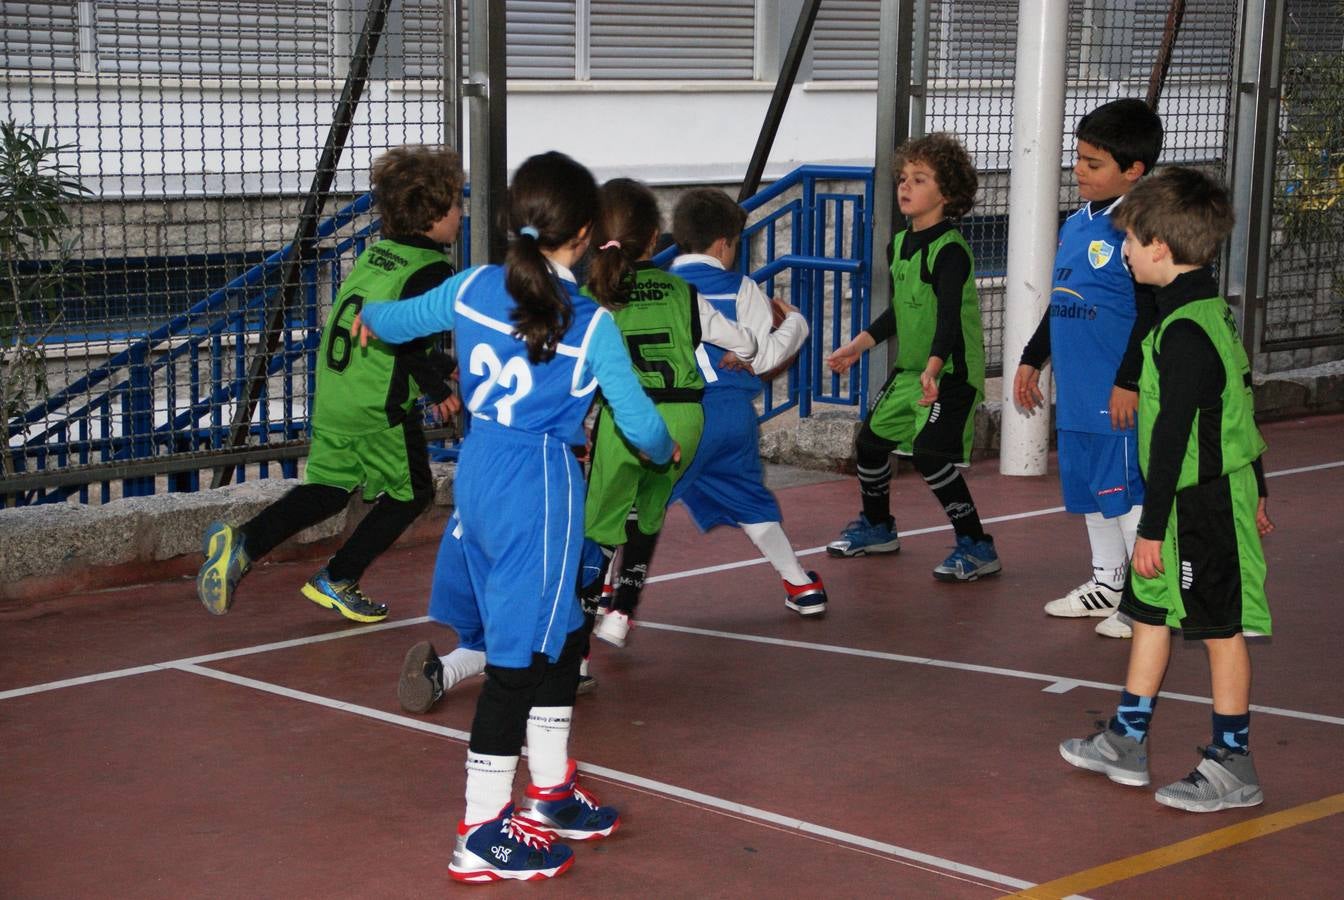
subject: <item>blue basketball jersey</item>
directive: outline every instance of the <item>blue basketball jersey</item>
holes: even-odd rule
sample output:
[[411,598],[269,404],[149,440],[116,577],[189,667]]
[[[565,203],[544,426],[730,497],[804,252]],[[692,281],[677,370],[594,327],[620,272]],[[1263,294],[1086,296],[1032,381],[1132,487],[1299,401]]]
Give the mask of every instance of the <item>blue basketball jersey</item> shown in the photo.
[[598,382],[586,372],[585,359],[586,339],[600,309],[594,301],[578,293],[571,282],[561,281],[569,290],[574,316],[552,359],[539,365],[529,361],[527,345],[513,333],[515,327],[509,316],[515,304],[505,287],[505,269],[496,265],[478,268],[474,277],[463,282],[454,305],[456,345],[459,357],[461,394],[465,405],[474,418],[493,421],[503,426],[575,442]]
[[[704,299],[729,321],[738,323],[737,300],[744,276],[740,272],[730,271],[703,262],[690,262],[674,266],[668,270],[693,285]],[[729,389],[748,392],[753,398],[763,391],[763,381],[751,371],[718,368],[727,350],[705,341],[697,353],[707,391]]]
[[1057,429],[1108,434],[1113,432],[1109,414],[1109,401],[1116,373],[1124,354],[1137,313],[1132,276],[1123,259],[1124,232],[1115,227],[1110,216],[1119,200],[1095,214],[1087,205],[1071,215],[1061,228],[1050,300],[1050,339],[1057,391]]

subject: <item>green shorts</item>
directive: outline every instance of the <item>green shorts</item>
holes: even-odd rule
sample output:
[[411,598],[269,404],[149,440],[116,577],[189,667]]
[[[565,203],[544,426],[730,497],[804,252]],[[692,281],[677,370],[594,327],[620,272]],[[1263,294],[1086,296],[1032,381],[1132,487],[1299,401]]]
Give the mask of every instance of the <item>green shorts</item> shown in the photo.
[[921,398],[920,372],[901,370],[893,373],[879,394],[865,423],[873,434],[894,444],[893,452],[906,456],[914,455],[915,451],[959,463],[969,463],[974,435],[974,412],[982,398],[980,391],[966,381],[942,379],[938,401],[929,406],[921,406],[918,402]]
[[626,542],[626,521],[632,508],[638,510],[638,527],[643,534],[653,535],[661,530],[672,488],[693,460],[703,429],[703,410],[700,403],[657,403],[657,409],[680,448],[680,463],[657,466],[641,459],[616,428],[609,410],[603,406],[594,429],[592,457],[585,511],[585,536],[601,544],[620,545]]
[[1186,639],[1198,640],[1228,638],[1246,630],[1269,636],[1272,627],[1265,591],[1266,564],[1255,520],[1259,492],[1252,466],[1246,466],[1219,479],[1177,491],[1161,550],[1164,572],[1153,578],[1144,578],[1131,571],[1119,609],[1139,622],[1181,629]]
[[363,487],[363,498],[368,502],[383,494],[402,501],[412,501],[416,486],[430,483],[427,446],[420,423],[408,421],[389,429],[358,435],[350,435],[314,430],[305,475],[305,483],[333,486],[349,491]]

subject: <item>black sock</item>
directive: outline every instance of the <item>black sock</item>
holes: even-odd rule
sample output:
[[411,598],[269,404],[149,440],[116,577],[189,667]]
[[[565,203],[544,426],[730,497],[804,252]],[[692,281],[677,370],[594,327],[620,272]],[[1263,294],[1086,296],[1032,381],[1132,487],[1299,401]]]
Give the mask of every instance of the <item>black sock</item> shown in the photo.
[[640,531],[635,520],[627,520],[627,541],[622,550],[621,565],[612,604],[614,610],[633,615],[638,605],[658,538],[658,534],[647,535]]
[[952,463],[917,453],[913,461],[948,517],[958,537],[968,537],[976,541],[984,540],[985,534],[968,487],[959,469]]

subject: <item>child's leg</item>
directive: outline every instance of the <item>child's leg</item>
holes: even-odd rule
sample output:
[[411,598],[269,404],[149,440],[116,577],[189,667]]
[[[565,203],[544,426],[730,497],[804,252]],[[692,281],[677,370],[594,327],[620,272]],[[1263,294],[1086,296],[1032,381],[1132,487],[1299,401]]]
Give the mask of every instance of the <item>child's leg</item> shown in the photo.
[[637,518],[633,514],[626,524],[627,539],[622,551],[621,565],[612,600],[612,609],[633,617],[641,597],[650,564],[661,532],[646,534],[640,529]]
[[946,459],[916,451],[913,457],[913,463],[929,487],[947,515],[958,537],[967,537],[975,541],[984,540],[985,534],[976,507],[965,480],[959,468]]
[[247,552],[251,560],[256,560],[266,555],[282,542],[300,531],[336,515],[346,507],[351,492],[345,489],[328,485],[310,483],[296,486],[239,528]]
[[358,582],[369,565],[379,556],[391,547],[429,505],[433,498],[432,491],[418,494],[410,501],[398,500],[386,495],[381,496],[360,522],[350,537],[330,559],[327,568],[333,580],[340,581]]
[[780,522],[779,521],[744,524],[740,527],[787,583],[797,586],[809,584],[814,580],[804,571]]
[[1249,698],[1251,679],[1251,664],[1247,645],[1243,635],[1237,633],[1234,637],[1204,640],[1209,657],[1213,698],[1213,744],[1230,750],[1243,751],[1248,750],[1249,716]]
[[891,454],[897,443],[878,437],[865,422],[856,438],[855,444],[857,472],[862,503],[862,511],[869,524],[876,525],[891,523],[893,519],[890,508],[890,484],[892,477]]
[[1117,591],[1123,587],[1129,559],[1133,544],[1133,535],[1126,539],[1123,517],[1107,518],[1100,512],[1088,512],[1085,516],[1092,556],[1093,581]]
[[1126,690],[1138,696],[1155,697],[1159,691],[1169,661],[1171,640],[1170,629],[1164,625],[1154,625],[1135,621],[1126,681]]

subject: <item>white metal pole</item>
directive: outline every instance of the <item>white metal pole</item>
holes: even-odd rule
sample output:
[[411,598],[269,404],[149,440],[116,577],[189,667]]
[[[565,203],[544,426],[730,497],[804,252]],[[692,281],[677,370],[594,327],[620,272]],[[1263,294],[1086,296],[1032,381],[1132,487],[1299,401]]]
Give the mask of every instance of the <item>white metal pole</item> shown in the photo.
[[[1013,139],[1009,191],[1010,204],[1003,346],[1003,404],[1001,420],[1000,471],[1008,475],[1042,475],[1047,469],[1050,429],[1048,408],[1027,416],[1014,403],[1012,385],[1020,354],[1048,304],[1058,226],[1058,192],[1061,172],[1068,0],[1021,0],[1019,14],[1013,112]],[[1051,394],[1048,372],[1039,382],[1048,402]]]

